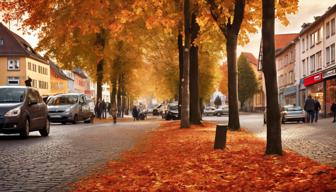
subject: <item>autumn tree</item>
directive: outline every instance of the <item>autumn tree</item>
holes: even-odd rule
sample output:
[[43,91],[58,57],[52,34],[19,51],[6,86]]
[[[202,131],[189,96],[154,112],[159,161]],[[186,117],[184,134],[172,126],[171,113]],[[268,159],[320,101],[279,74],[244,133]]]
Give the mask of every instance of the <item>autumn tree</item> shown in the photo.
[[224,16],[223,9],[219,6],[215,0],[206,0],[210,6],[212,16],[217,23],[219,27],[223,33],[226,39],[226,45],[228,68],[228,77],[229,81],[228,88],[229,112],[229,128],[233,130],[239,130],[240,128],[239,116],[238,105],[237,82],[236,52],[238,41],[238,36],[242,22],[243,22],[245,5],[246,4],[245,0],[237,0],[232,4],[233,10],[233,14],[228,16]]
[[258,91],[258,87],[259,87],[257,78],[251,65],[248,61],[246,57],[242,54],[238,59],[238,90],[239,94],[238,95],[241,105],[241,109],[243,108],[246,101],[254,96],[254,94]]

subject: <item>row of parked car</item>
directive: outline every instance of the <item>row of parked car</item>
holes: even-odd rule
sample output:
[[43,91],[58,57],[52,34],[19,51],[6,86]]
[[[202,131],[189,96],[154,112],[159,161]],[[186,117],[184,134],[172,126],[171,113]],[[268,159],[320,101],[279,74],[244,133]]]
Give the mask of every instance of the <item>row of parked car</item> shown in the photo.
[[41,96],[37,90],[31,87],[19,86],[0,86],[0,133],[10,134],[15,133],[19,133],[22,138],[25,138],[29,136],[29,132],[35,131],[39,131],[42,136],[48,136],[50,132],[50,122],[59,122],[64,124],[70,122],[75,124],[79,121],[83,121],[86,123],[92,123],[94,118],[94,103],[83,94],[79,93],[63,94],[48,97],[45,101]]

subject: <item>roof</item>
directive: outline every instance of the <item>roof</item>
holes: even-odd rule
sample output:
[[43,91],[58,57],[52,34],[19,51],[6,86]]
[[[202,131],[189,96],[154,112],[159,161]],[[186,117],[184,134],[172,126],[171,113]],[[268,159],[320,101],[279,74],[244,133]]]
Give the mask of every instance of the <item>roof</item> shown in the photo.
[[87,76],[82,69],[78,68],[76,68],[73,70],[73,74],[74,73],[80,76],[81,78],[85,79],[89,78]]
[[302,31],[301,29],[300,34],[302,34],[311,29],[323,21],[326,17],[335,12],[336,12],[336,4],[332,5],[334,6],[328,8],[328,9],[323,15],[315,17],[315,21],[312,23],[306,23],[303,25],[302,26]]
[[63,72],[64,71],[60,69],[54,62],[50,61],[48,61],[49,65],[50,65],[50,69],[56,73],[56,75],[62,79],[66,80],[70,80],[70,78],[68,78],[68,76]]
[[0,22],[0,36],[4,41],[4,45],[1,46],[0,52],[0,56],[26,56],[46,64],[48,64],[46,60],[34,50],[30,44],[21,37],[10,30]]
[[258,60],[257,59],[252,53],[248,52],[242,52],[241,55],[244,55],[249,63],[256,65],[258,64]]
[[299,33],[292,33],[288,34],[276,34],[274,38],[275,38],[275,49],[276,51],[285,47],[297,37],[299,36]]

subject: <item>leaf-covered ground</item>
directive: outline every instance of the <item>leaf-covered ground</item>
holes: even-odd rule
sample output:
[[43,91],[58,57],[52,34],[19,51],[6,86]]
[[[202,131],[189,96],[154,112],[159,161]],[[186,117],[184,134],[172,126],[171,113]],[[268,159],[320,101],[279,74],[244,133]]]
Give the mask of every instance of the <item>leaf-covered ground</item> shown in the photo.
[[93,175],[74,184],[74,191],[336,191],[336,169],[320,164],[289,151],[282,156],[264,156],[265,142],[259,140],[247,132],[228,132],[226,150],[213,150],[215,131],[215,126],[207,123],[202,126],[194,126],[189,129],[179,129],[179,122],[163,123],[160,129],[149,134],[147,140],[132,151],[124,154],[122,159],[108,163],[103,172]]

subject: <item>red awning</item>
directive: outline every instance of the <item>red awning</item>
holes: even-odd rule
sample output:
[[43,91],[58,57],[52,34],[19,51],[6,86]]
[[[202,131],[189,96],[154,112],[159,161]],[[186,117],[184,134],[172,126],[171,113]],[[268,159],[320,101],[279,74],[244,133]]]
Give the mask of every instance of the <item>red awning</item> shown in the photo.
[[323,81],[322,74],[323,73],[320,73],[304,78],[304,84],[306,87],[313,84],[318,83],[322,81]]

